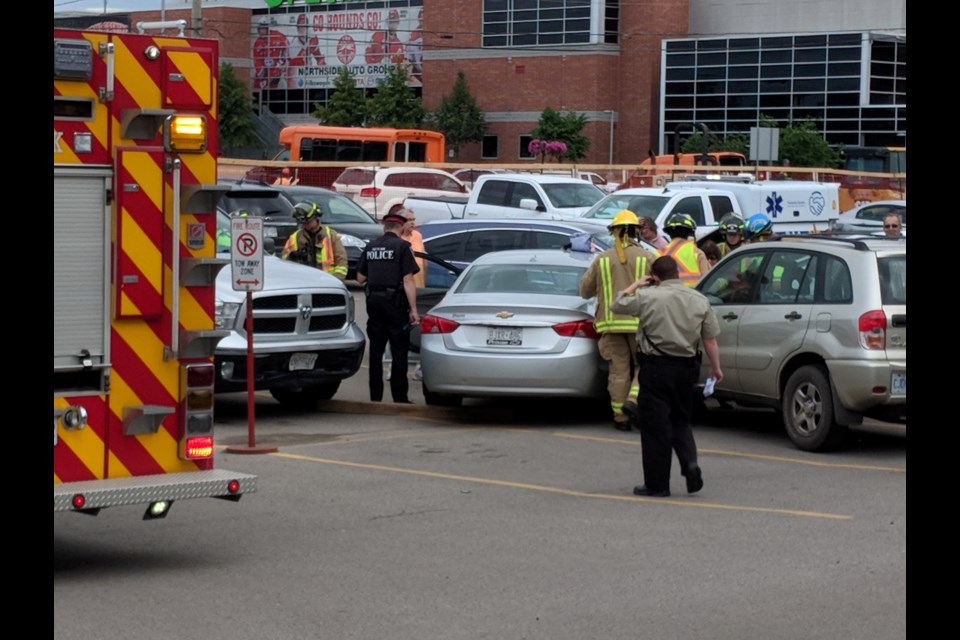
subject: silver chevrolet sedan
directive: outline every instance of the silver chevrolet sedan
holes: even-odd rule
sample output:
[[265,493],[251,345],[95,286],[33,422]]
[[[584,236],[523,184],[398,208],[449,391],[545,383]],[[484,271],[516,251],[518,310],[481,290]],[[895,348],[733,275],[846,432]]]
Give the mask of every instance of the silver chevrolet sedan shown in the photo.
[[599,354],[593,314],[596,300],[581,298],[578,292],[579,281],[596,254],[557,249],[545,250],[513,250],[489,253],[476,259],[461,274],[445,296],[421,320],[421,355],[423,394],[428,405],[459,406],[465,397],[550,397],[606,399],[606,364]]

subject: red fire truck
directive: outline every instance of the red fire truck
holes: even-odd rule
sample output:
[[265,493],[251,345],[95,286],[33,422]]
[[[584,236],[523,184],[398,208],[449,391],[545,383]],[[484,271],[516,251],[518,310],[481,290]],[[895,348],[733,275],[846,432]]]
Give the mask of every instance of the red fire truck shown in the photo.
[[54,222],[59,241],[54,250],[54,510],[97,514],[103,507],[146,504],[145,519],[164,517],[173,501],[205,497],[235,500],[256,490],[257,476],[214,468],[214,347],[227,332],[215,329],[215,275],[229,261],[216,258],[217,142],[218,42],[208,39],[54,29]]

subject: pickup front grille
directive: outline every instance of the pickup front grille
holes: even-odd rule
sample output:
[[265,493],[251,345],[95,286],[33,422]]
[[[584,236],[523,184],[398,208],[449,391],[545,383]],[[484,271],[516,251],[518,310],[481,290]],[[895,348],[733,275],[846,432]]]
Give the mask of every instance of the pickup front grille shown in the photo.
[[285,335],[302,335],[339,330],[345,327],[348,321],[348,305],[347,294],[335,293],[306,293],[298,295],[258,295],[255,291],[253,301],[253,317],[254,335],[280,336]]

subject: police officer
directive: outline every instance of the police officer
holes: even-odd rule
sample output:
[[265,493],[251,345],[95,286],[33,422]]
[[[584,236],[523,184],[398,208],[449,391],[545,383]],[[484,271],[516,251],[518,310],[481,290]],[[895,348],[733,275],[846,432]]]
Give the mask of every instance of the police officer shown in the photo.
[[281,258],[318,268],[344,281],[348,272],[348,260],[346,250],[338,233],[330,227],[320,223],[321,210],[317,204],[312,202],[301,202],[294,206],[294,216],[302,226],[286,239]]
[[695,493],[703,487],[702,473],[697,461],[697,453],[690,422],[693,406],[693,393],[699,375],[702,347],[711,362],[711,376],[718,383],[723,379],[716,336],[720,334],[720,327],[709,301],[698,290],[684,286],[679,277],[679,266],[671,256],[662,256],[652,263],[651,275],[639,279],[617,294],[612,307],[616,311],[639,316],[639,329],[637,338],[640,363],[638,404],[641,417],[640,424],[644,484],[634,487],[634,495],[661,497],[670,496],[671,449],[676,450],[689,493]]
[[636,403],[638,388],[636,382],[636,340],[638,321],[634,315],[614,313],[610,308],[615,292],[622,290],[641,277],[649,274],[650,266],[658,256],[638,246],[637,239],[640,223],[637,216],[631,211],[624,209],[617,213],[608,227],[614,239],[614,246],[598,255],[579,281],[579,294],[585,298],[596,297],[595,328],[600,335],[598,346],[601,357],[608,362],[608,389],[615,428],[622,431],[631,431],[631,415],[623,410],[626,402]]
[[399,236],[408,219],[400,213],[390,213],[383,217],[384,234],[368,243],[359,260],[357,268],[357,282],[366,286],[367,332],[370,343],[369,362],[369,387],[371,400],[378,403],[382,400],[384,388],[382,359],[388,341],[392,358],[390,384],[392,398],[394,403],[409,403],[407,371],[410,327],[420,323],[416,305],[416,288],[413,275],[419,270],[410,244]]

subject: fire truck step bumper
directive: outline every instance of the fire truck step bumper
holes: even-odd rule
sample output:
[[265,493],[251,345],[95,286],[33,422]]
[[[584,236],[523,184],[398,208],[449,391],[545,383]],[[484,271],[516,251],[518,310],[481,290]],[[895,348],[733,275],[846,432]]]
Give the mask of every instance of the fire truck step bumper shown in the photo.
[[[256,492],[257,476],[223,469],[204,471],[172,473],[167,474],[54,484],[54,511],[83,511],[114,506],[145,504],[160,501],[174,501],[210,497],[237,499],[244,493]],[[81,494],[85,500],[81,508],[74,507],[73,497]],[[240,485],[237,491],[231,492],[229,488],[234,480]]]

